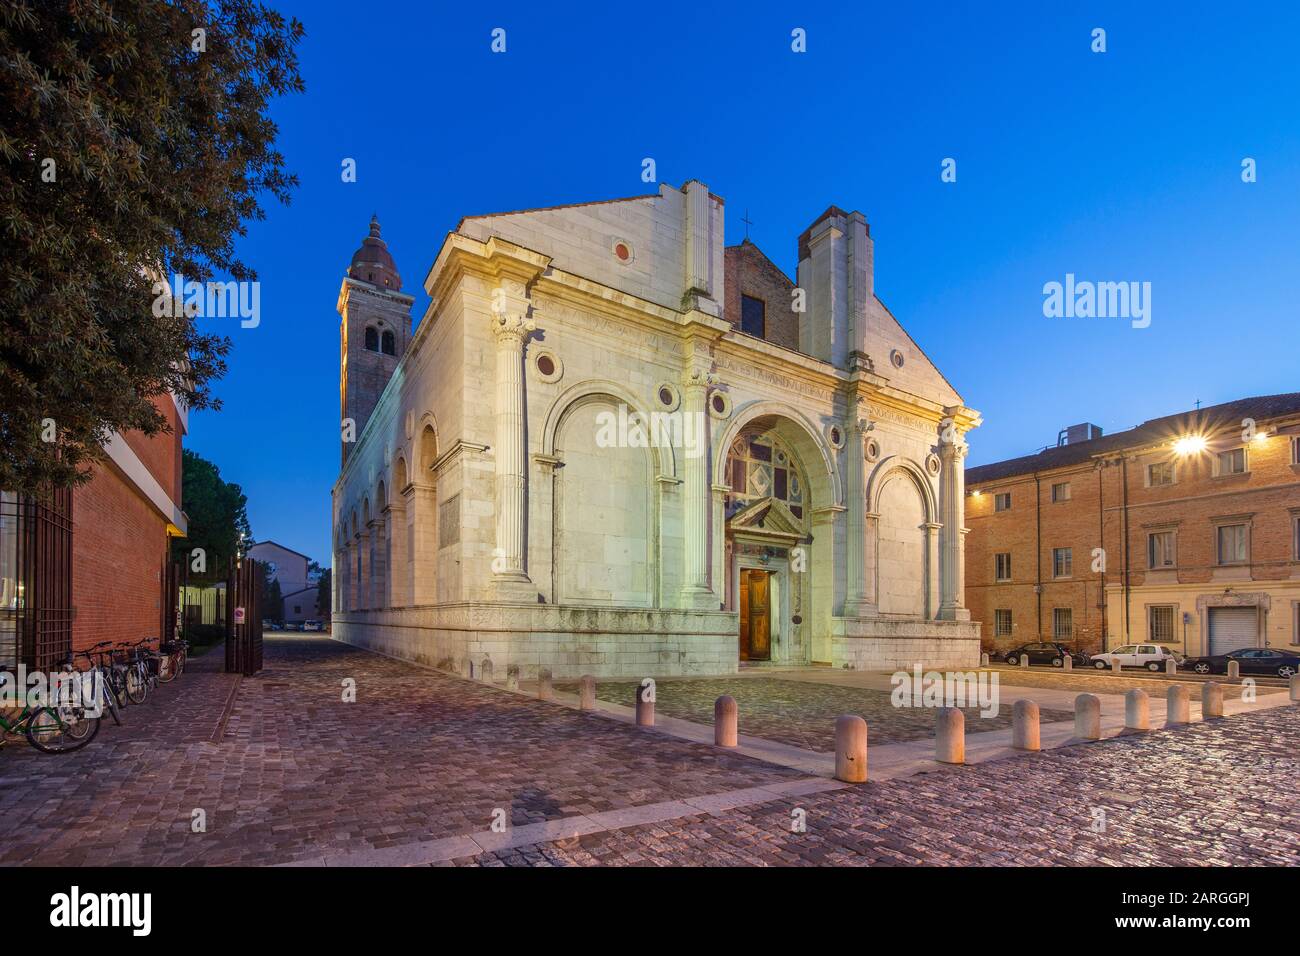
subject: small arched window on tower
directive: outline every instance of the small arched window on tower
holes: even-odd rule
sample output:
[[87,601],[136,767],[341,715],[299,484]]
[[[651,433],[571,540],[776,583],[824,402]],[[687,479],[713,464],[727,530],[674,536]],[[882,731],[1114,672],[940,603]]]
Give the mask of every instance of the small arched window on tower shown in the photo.
[[366,326],[364,336],[364,348],[369,351],[379,351],[379,336],[377,331],[374,327]]
[[395,355],[395,337],[393,331],[384,331],[382,335],[382,353],[388,355]]

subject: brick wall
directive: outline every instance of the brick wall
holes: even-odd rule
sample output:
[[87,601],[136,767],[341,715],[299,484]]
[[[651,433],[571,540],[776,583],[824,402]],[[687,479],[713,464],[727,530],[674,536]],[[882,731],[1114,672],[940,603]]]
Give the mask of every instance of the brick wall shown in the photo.
[[128,432],[123,436],[126,443],[147,468],[172,501],[179,503],[181,492],[182,443],[179,438],[181,431],[180,419],[175,404],[170,396],[164,395],[153,400],[154,406],[164,415],[171,429],[171,433],[161,433],[150,437],[138,432]]
[[799,346],[799,314],[792,311],[792,291],[795,285],[747,238],[742,244],[725,248],[725,289],[724,318],[734,326],[740,329],[742,312],[741,297],[745,295],[765,302],[766,332],[764,338],[772,343],[797,350]]

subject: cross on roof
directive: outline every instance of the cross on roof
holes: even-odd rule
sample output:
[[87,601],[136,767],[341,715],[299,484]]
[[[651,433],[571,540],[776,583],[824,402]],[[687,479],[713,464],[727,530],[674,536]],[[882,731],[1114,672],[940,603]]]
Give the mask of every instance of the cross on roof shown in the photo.
[[745,238],[748,239],[749,237],[749,226],[752,225],[752,221],[748,217],[748,209],[746,209],[745,214],[741,220],[746,225],[745,232]]

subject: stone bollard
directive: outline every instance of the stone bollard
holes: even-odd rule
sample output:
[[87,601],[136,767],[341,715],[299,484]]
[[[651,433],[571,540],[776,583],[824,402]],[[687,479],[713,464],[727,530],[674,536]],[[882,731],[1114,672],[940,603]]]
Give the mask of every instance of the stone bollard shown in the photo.
[[980,659],[980,667],[988,667],[990,662],[990,658],[988,652],[982,652]]
[[728,695],[724,695],[717,698],[714,709],[715,731],[715,744],[724,747],[734,747],[738,745],[738,707],[734,698]]
[[964,764],[964,713],[957,707],[944,707],[937,710],[936,731],[936,760],[943,763]]
[[636,687],[634,704],[636,725],[643,727],[653,727],[655,720],[654,681],[650,678],[646,678]]
[[538,674],[537,698],[541,700],[553,700],[552,673],[549,668],[540,668]]
[[1300,674],[1291,675],[1289,682],[1290,696],[1290,701],[1295,702],[1300,701]]
[[581,676],[579,684],[579,709],[585,711],[594,710],[596,705],[596,678],[590,674]]
[[1166,700],[1167,708],[1166,727],[1187,724],[1190,718],[1189,692],[1186,686],[1174,686],[1169,689]]
[[519,688],[519,666],[516,664],[507,665],[506,678],[506,689],[516,692]]
[[1101,710],[1099,696],[1085,693],[1077,696],[1075,704],[1075,738],[1087,740],[1097,740],[1101,738]]
[[1065,654],[1062,661],[1062,666],[1064,671],[1072,671],[1073,667],[1073,659],[1071,655]]
[[1019,660],[1020,667],[1027,669],[1030,665],[1028,654],[1023,651],[1020,656],[1020,662]]
[[1040,750],[1040,710],[1038,704],[1032,700],[1023,699],[1013,702],[1013,734],[1012,747],[1017,750],[1036,751]]
[[1234,680],[1239,679],[1239,662],[1234,659],[1230,659],[1227,664],[1227,678]]
[[1223,717],[1223,686],[1211,680],[1202,685],[1202,719],[1219,718]]
[[848,783],[862,783],[868,779],[867,766],[868,729],[865,721],[858,715],[842,715],[836,719],[835,730],[835,778]]
[[479,670],[479,677],[483,682],[492,683],[493,679],[493,664],[490,658],[485,658],[481,664]]
[[1166,674],[1172,676],[1177,674],[1177,661],[1172,657],[1167,659],[1165,667]]
[[1122,673],[1122,667],[1119,659],[1117,657],[1112,659],[1111,666],[1112,673],[1117,675]]
[[1125,696],[1125,728],[1129,730],[1146,731],[1150,729],[1149,702],[1148,694],[1140,689],[1132,689]]

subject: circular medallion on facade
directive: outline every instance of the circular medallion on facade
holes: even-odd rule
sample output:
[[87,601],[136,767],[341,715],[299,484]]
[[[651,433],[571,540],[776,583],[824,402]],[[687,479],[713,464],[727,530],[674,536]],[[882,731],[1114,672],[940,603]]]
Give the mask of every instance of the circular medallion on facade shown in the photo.
[[841,449],[844,445],[844,435],[840,426],[832,424],[827,426],[825,434],[830,445],[836,449]]
[[897,349],[891,350],[889,358],[892,365],[896,368],[901,368],[904,363],[904,355]]
[[710,395],[708,402],[709,411],[712,416],[719,419],[725,419],[730,416],[732,409],[732,403],[727,393],[720,391],[713,391]]
[[625,264],[632,262],[634,258],[633,248],[630,243],[622,239],[616,239],[612,246],[612,251],[616,259]]
[[927,472],[932,476],[937,476],[941,468],[941,463],[939,457],[931,452],[926,458],[925,462]]
[[563,366],[558,356],[553,352],[547,349],[541,349],[535,353],[533,362],[536,373],[540,380],[548,383],[557,381],[563,375]]
[[877,461],[880,456],[880,446],[878,441],[874,438],[868,438],[865,443],[864,448],[864,453],[866,460],[873,462]]
[[677,387],[671,383],[665,382],[659,384],[656,389],[656,399],[660,410],[673,411],[680,405],[680,393]]

